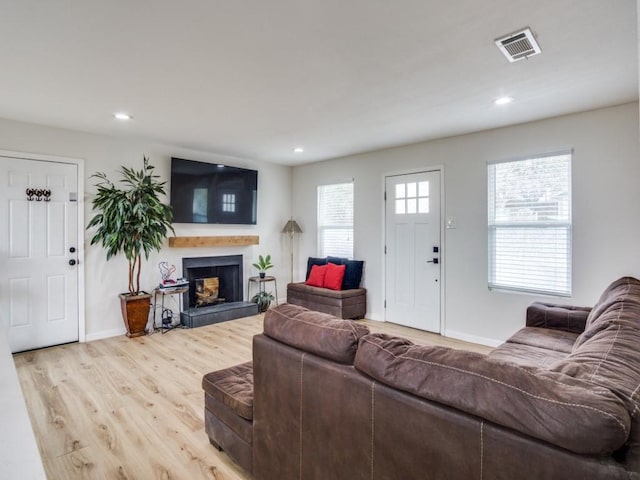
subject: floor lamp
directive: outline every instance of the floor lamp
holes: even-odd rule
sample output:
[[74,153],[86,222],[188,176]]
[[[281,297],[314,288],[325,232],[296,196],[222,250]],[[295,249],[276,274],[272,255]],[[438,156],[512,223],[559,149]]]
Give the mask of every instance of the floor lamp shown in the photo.
[[293,283],[293,266],[294,262],[293,251],[293,246],[294,236],[297,234],[303,233],[296,221],[291,218],[286,224],[282,230],[282,233],[288,233],[290,236],[290,249],[291,271],[291,283]]

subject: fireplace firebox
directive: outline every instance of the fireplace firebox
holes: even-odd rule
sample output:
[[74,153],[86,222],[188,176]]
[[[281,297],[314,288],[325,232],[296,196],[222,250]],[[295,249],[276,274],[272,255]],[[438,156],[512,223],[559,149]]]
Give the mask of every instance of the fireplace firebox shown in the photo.
[[184,311],[180,314],[183,325],[192,328],[258,314],[258,304],[243,301],[243,259],[242,255],[230,255],[228,256],[182,258],[183,277],[189,281],[189,289],[183,296]]

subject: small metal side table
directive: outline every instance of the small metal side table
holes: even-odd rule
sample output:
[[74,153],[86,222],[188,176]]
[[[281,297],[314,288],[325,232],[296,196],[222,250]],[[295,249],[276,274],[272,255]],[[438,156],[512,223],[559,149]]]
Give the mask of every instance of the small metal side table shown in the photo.
[[156,288],[153,292],[154,297],[153,314],[153,326],[154,330],[157,328],[156,323],[156,312],[158,308],[158,294],[161,297],[160,314],[161,323],[159,328],[163,334],[167,331],[172,329],[179,325],[165,325],[163,322],[163,316],[165,309],[164,305],[165,303],[165,296],[170,295],[179,295],[178,300],[178,319],[180,318],[180,314],[182,311],[182,294],[188,292],[189,288],[188,286],[181,286],[183,287],[165,288]]
[[247,301],[251,301],[251,295],[250,297],[251,288],[252,283],[258,283],[258,292],[265,292],[265,283],[272,282],[274,283],[275,291],[275,304],[278,305],[278,301],[277,282],[275,276],[266,276],[263,278],[257,276],[253,276],[248,278],[247,289]]

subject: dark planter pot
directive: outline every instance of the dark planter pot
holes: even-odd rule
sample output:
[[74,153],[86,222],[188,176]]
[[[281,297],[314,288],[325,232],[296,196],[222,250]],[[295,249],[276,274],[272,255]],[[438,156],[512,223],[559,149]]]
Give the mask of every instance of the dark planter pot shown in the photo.
[[259,302],[258,304],[259,312],[261,313],[265,313],[268,309],[270,305],[271,302],[269,301],[265,301],[267,302]]
[[126,336],[130,337],[135,337],[145,335],[145,329],[148,322],[151,300],[151,295],[145,292],[136,295],[126,294],[120,294],[122,316],[127,330]]
[[259,277],[261,278],[265,278],[266,273],[264,272],[259,272]]

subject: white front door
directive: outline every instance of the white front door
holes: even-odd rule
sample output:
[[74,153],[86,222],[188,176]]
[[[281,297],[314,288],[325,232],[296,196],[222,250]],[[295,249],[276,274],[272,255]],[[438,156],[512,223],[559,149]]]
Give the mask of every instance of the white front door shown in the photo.
[[385,271],[386,301],[385,320],[391,322],[433,332],[440,333],[440,279],[441,273],[440,226],[440,171],[434,171],[386,177],[385,183],[386,189],[385,242],[386,260]]
[[[78,309],[78,271],[77,262],[78,220],[77,215],[78,165],[0,156],[0,306],[0,324],[6,330],[12,352],[16,352],[75,341],[79,340]],[[26,190],[32,190],[29,198]]]

